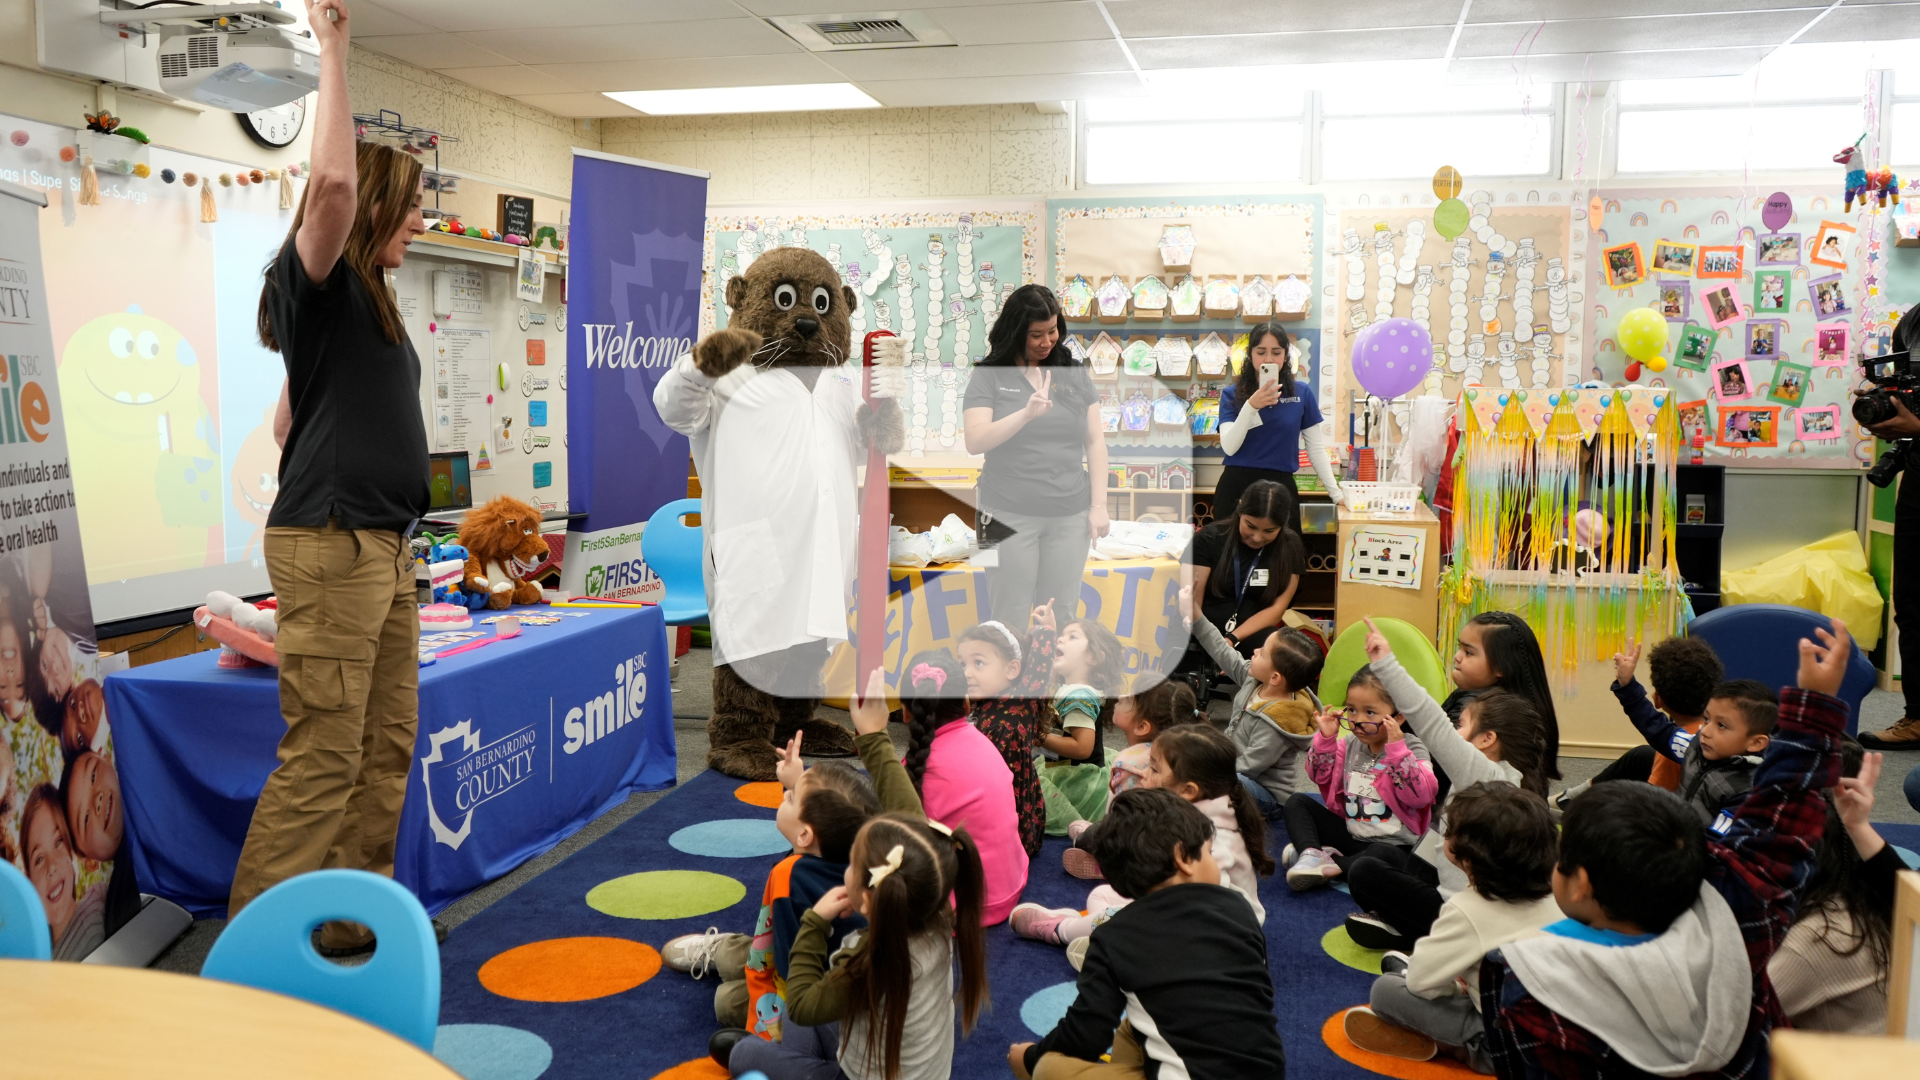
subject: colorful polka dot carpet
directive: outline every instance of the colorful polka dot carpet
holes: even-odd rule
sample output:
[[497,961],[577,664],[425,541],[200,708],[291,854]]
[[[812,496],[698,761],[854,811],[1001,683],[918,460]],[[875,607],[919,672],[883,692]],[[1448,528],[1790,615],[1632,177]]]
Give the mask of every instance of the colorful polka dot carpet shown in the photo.
[[[469,1080],[712,1080],[726,1076],[704,1053],[713,1020],[714,977],[698,981],[664,967],[658,949],[670,938],[714,926],[727,933],[751,930],[766,874],[789,850],[773,825],[778,785],[745,784],[708,771],[460,926],[443,947],[442,1025],[434,1052]],[[1340,1019],[1346,1008],[1364,1003],[1381,954],[1356,947],[1341,926],[1353,903],[1337,887],[1295,895],[1278,875],[1261,884],[1278,1019],[1291,1075],[1309,1077],[1468,1078],[1474,1074],[1448,1060],[1416,1063],[1366,1053],[1343,1038]],[[987,932],[992,1008],[971,1038],[960,1041],[952,1076],[967,1079],[1006,1076],[1006,1047],[1047,1033],[1073,1000],[1075,974],[1061,949],[1017,938],[1005,924]],[[1054,907],[1080,907],[1092,883],[1071,878],[1059,868],[1064,841],[1050,840],[1034,865],[1024,899]],[[1910,849],[1920,846],[1920,826],[1881,826],[1889,840]],[[1284,826],[1274,825],[1271,850],[1285,846]]]

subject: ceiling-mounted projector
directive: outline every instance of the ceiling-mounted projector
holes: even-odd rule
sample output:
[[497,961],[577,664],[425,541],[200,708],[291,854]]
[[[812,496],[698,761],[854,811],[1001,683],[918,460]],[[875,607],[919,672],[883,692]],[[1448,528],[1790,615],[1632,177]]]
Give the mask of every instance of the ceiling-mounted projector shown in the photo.
[[226,5],[189,4],[101,12],[99,22],[157,40],[155,59],[160,92],[236,113],[280,106],[317,91],[319,51],[307,31],[297,26],[296,17],[273,2]]

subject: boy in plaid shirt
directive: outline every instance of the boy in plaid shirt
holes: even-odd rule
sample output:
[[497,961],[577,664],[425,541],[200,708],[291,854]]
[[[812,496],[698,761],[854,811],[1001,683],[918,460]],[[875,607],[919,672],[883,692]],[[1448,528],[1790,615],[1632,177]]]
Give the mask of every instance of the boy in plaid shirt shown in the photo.
[[1660,789],[1642,784],[1601,784],[1573,801],[1566,812],[1553,881],[1555,899],[1568,918],[1491,953],[1481,968],[1480,990],[1488,1051],[1501,1078],[1569,1077],[1602,1080],[1650,1076],[1707,1076],[1728,1080],[1766,1075],[1768,1032],[1785,1019],[1766,974],[1767,964],[1792,923],[1827,821],[1823,791],[1838,783],[1839,747],[1849,708],[1835,696],[1844,675],[1851,639],[1837,618],[1832,633],[1818,631],[1819,642],[1801,641],[1798,688],[1782,691],[1777,728],[1748,795],[1723,835],[1709,836],[1686,803]]

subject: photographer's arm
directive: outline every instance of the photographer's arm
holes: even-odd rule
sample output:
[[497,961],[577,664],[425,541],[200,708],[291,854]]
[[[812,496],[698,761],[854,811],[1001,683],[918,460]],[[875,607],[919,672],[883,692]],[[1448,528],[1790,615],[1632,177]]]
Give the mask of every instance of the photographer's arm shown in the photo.
[[1890,396],[1896,411],[1896,416],[1879,424],[1869,426],[1868,430],[1881,439],[1892,441],[1920,436],[1920,417],[1916,417],[1899,396]]

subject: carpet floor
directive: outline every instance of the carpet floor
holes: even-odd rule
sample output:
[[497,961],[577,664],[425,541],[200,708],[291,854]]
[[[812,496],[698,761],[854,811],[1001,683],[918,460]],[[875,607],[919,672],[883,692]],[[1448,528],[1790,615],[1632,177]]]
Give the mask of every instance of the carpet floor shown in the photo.
[[[443,946],[442,1034],[436,1052],[471,1080],[606,1080],[699,1080],[725,1075],[704,1056],[713,1021],[714,978],[698,981],[662,967],[656,950],[672,937],[713,927],[729,932],[751,931],[766,873],[788,851],[773,827],[774,786],[749,785],[707,771],[464,922]],[[1262,883],[1278,1025],[1292,1075],[1335,1078],[1386,1075],[1412,1080],[1473,1075],[1450,1063],[1413,1063],[1365,1055],[1340,1038],[1337,1018],[1347,1007],[1364,1004],[1379,955],[1356,948],[1340,928],[1353,903],[1336,888],[1294,895],[1279,875]],[[1036,1039],[1050,1029],[1072,999],[1075,974],[1060,949],[1016,938],[1004,924],[988,930],[987,949],[993,1008],[956,1052],[953,1076],[967,1080],[1004,1075],[1008,1044]],[[1034,863],[1023,899],[1054,907],[1081,907],[1091,883],[1073,879],[1059,867],[1064,841],[1052,840]],[[1882,834],[1908,849],[1920,847],[1920,827],[1891,825]],[[1275,825],[1270,843],[1276,854],[1285,843],[1284,827]]]

